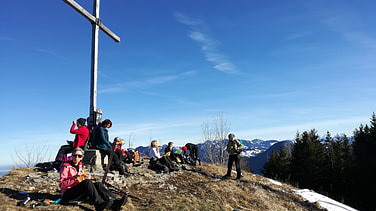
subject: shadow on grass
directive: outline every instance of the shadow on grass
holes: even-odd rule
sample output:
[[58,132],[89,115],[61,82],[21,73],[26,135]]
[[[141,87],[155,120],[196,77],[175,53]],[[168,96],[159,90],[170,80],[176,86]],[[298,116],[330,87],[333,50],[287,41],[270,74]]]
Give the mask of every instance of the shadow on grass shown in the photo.
[[[20,202],[26,198],[28,196],[34,201],[42,202],[47,199],[53,201],[54,201],[60,198],[60,194],[41,193],[35,192],[22,192],[14,190],[7,188],[0,188],[0,193],[2,193],[6,195],[10,198],[14,199]],[[90,209],[77,203],[78,202],[72,202],[62,201],[58,204],[66,206],[76,206],[83,210],[88,211],[92,211],[92,209]],[[45,206],[47,205],[43,205],[37,204],[40,206]]]
[[53,201],[58,199],[59,197],[60,199],[60,195],[56,195],[48,193],[29,192],[21,192],[17,191],[7,188],[2,188],[1,187],[0,192],[5,194],[9,197],[18,200],[22,200],[26,198],[27,194],[31,197],[32,200],[36,200],[37,201],[47,199],[53,200]]

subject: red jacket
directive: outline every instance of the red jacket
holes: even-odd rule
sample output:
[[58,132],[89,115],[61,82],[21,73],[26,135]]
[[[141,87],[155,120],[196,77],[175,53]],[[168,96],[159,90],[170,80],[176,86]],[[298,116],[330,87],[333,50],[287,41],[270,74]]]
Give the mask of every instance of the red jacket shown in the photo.
[[114,147],[113,148],[115,152],[117,149],[121,150],[122,154],[123,157],[127,157],[126,152],[126,150],[122,149],[122,145],[120,144],[114,144]]
[[73,149],[83,146],[87,140],[89,135],[89,130],[86,126],[82,126],[76,129],[75,130],[76,126],[75,124],[72,124],[70,131],[71,134],[76,134],[73,144]]
[[[60,168],[60,175],[59,186],[61,190],[61,195],[63,195],[67,189],[71,188],[79,183],[79,181],[74,176],[78,173],[75,167],[70,164],[72,163],[68,162],[66,162],[62,164]],[[78,165],[78,167],[79,171],[83,171],[83,165],[81,161]]]

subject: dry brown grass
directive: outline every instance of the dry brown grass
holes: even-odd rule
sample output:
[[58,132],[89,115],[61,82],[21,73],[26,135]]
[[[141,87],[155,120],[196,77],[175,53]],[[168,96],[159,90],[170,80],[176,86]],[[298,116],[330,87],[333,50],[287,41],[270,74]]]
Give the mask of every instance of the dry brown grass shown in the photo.
[[[300,197],[293,193],[294,187],[287,185],[277,185],[271,184],[269,180],[261,176],[253,174],[249,172],[243,172],[244,178],[239,182],[232,179],[224,180],[215,179],[215,175],[223,175],[226,171],[225,167],[217,165],[207,164],[202,165],[190,170],[182,170],[169,174],[156,174],[145,166],[137,167],[130,167],[130,171],[136,174],[121,181],[120,185],[124,191],[128,192],[132,195],[146,200],[140,200],[129,198],[122,210],[154,210],[158,211],[185,210],[189,211],[194,210],[219,210],[230,211],[236,209],[241,210],[264,211],[268,210],[287,211],[323,210],[318,207],[314,204],[310,204]],[[7,175],[0,178],[0,210],[28,210],[31,208],[22,208],[15,205],[24,197],[17,192],[24,191],[30,192],[34,201],[27,204],[36,203],[46,198],[54,200],[60,197],[57,182],[58,173],[49,173],[35,172],[34,168],[26,168],[24,169],[14,169]],[[81,203],[77,206],[57,205],[44,206],[39,206],[34,210],[91,210],[95,207],[85,203]],[[42,181],[35,178],[35,174],[41,175]],[[31,174],[34,175],[34,179],[26,176]],[[146,203],[148,199],[153,203]]]

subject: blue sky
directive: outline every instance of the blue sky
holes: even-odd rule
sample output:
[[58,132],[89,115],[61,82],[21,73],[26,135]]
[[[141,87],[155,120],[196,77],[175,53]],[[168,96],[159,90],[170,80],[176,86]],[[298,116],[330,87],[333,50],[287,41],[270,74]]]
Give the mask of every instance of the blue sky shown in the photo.
[[[370,0],[360,1],[340,0],[297,1],[264,1],[242,0],[237,1],[199,0],[180,1],[166,0],[153,1],[147,0],[102,0],[100,14],[102,22],[122,39],[118,44],[101,31],[99,35],[98,88],[97,107],[103,110],[103,117],[113,120],[113,126],[110,130],[110,139],[119,136],[129,141],[130,133],[133,146],[148,145],[151,139],[157,139],[163,144],[172,141],[179,145],[189,142],[203,142],[202,123],[222,115],[238,138],[245,139],[283,140],[294,138],[297,131],[301,132],[315,128],[323,136],[328,129],[332,134],[343,133],[350,135],[361,124],[367,124],[375,109],[376,43],[376,3]],[[1,102],[0,106],[1,116],[0,164],[12,164],[15,150],[26,150],[43,146],[49,150],[45,157],[53,158],[61,145],[75,137],[68,133],[72,120],[88,116],[90,103],[91,23],[61,0],[3,0],[0,9],[1,26],[0,31]],[[93,0],[76,0],[81,5],[92,13]]]

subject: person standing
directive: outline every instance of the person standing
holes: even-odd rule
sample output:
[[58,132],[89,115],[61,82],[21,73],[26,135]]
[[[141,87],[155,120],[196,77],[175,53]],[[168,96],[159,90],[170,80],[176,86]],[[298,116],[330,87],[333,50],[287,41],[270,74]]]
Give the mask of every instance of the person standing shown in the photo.
[[[109,165],[114,164],[115,168],[115,170],[118,170],[120,175],[125,175],[125,171],[118,156],[114,152],[112,143],[109,140],[108,130],[111,126],[112,128],[112,123],[110,119],[105,119],[101,124],[94,129],[93,141],[94,147],[100,150],[101,154],[107,155],[107,156],[112,158],[112,162],[107,164]],[[103,161],[102,159],[102,163],[103,165]]]
[[88,139],[89,135],[89,130],[85,124],[87,119],[81,118],[78,119],[73,121],[73,123],[70,129],[70,134],[75,134],[75,138],[73,142],[70,144],[61,146],[57,154],[55,159],[56,161],[63,160],[64,155],[68,153],[72,152],[72,150],[78,147],[84,148],[83,147]]
[[227,174],[223,176],[223,178],[227,178],[231,177],[231,172],[233,163],[235,162],[236,172],[237,170],[237,175],[236,179],[239,180],[240,180],[241,176],[240,159],[240,155],[239,155],[244,147],[239,141],[235,139],[235,135],[231,133],[228,136],[228,140],[229,138],[227,145],[226,150],[229,154],[229,156],[227,168]]
[[120,210],[122,205],[126,202],[126,197],[124,196],[120,199],[116,199],[114,195],[107,189],[106,189],[102,183],[96,182],[93,179],[90,175],[84,171],[83,163],[81,161],[84,156],[84,151],[80,148],[75,148],[72,152],[73,160],[62,164],[60,169],[60,173],[59,186],[61,190],[62,200],[66,201],[75,200],[85,200],[89,197],[90,203],[94,205],[97,211],[101,211],[109,208],[113,210]]

